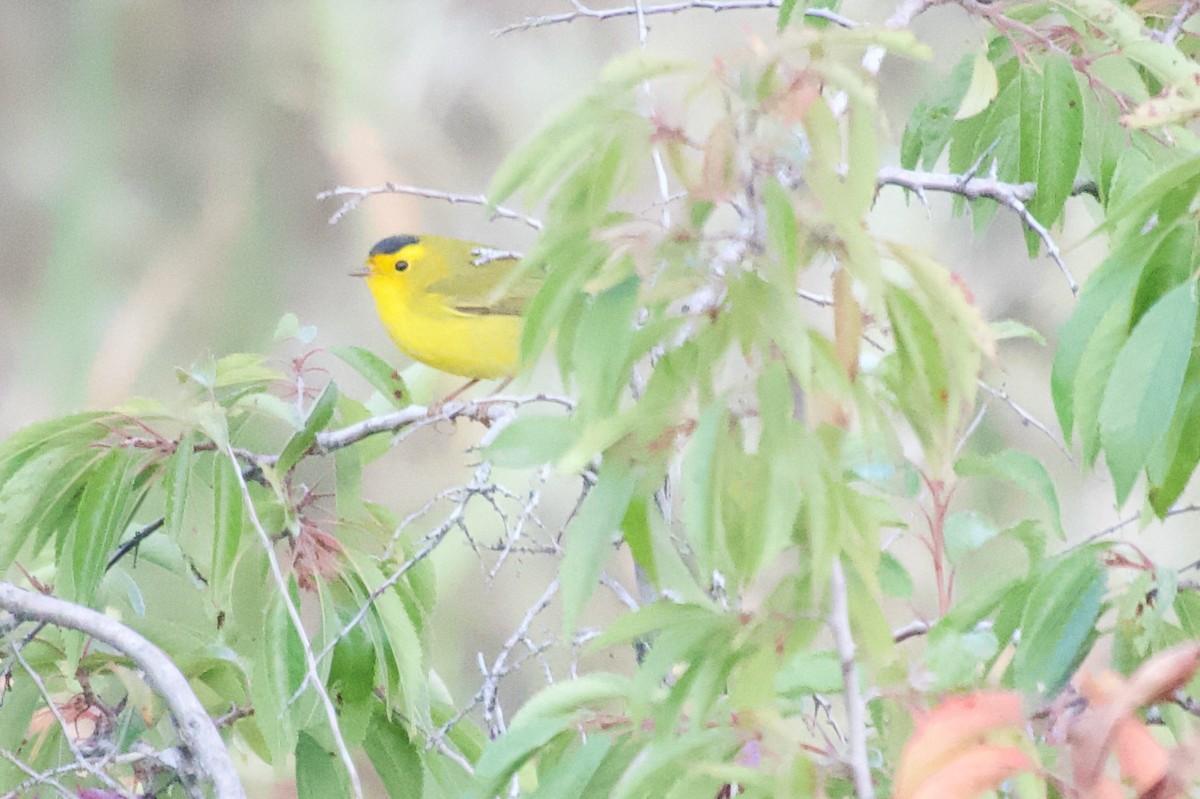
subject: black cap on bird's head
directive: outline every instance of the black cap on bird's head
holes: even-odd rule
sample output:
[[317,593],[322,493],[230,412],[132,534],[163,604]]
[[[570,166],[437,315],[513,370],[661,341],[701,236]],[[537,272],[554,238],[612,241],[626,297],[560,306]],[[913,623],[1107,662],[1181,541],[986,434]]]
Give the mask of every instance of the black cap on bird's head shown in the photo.
[[404,248],[419,242],[419,237],[414,235],[394,235],[383,239],[376,243],[371,249],[369,253],[369,257],[395,253]]

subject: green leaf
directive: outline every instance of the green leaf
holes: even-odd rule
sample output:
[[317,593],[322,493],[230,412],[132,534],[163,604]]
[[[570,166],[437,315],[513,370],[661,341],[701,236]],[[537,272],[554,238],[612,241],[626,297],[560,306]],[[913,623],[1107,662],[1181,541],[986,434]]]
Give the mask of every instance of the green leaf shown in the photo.
[[[1147,181],[1141,173],[1131,176],[1134,181],[1129,192],[1113,199],[1103,222],[1090,235],[1107,232],[1114,233],[1113,239],[1134,238],[1139,230],[1144,228],[1167,197],[1181,188],[1186,189],[1185,194],[1191,195],[1194,189],[1190,184],[1200,176],[1200,153],[1161,166],[1153,177]],[[1131,149],[1126,152],[1140,164],[1144,164],[1145,158],[1140,152]],[[1121,176],[1120,165],[1117,177]]]
[[1053,525],[1060,538],[1065,537],[1060,520],[1060,508],[1054,484],[1044,465],[1040,461],[1021,451],[1009,449],[987,456],[969,455],[959,459],[955,465],[956,474],[965,477],[993,477],[1008,480],[1016,484],[1031,496],[1040,499],[1050,512]]
[[91,605],[110,556],[117,544],[128,520],[134,481],[131,471],[133,459],[127,450],[114,448],[104,456],[93,471],[81,497],[73,531],[64,545],[60,567],[65,559],[69,572],[71,590],[67,594],[72,600],[84,605]]
[[890,596],[900,599],[907,599],[912,597],[914,589],[912,577],[907,570],[895,556],[888,552],[882,552],[880,560],[878,579],[882,590]]
[[[429,689],[424,662],[424,646],[419,632],[397,592],[392,590],[384,590],[376,596],[372,610],[387,638],[387,648],[395,668],[403,700],[402,707],[405,717],[417,725],[428,724],[430,709]],[[349,551],[345,554],[352,562],[366,589],[373,595],[386,578],[376,565],[365,556]]]
[[579,411],[583,418],[608,418],[616,409],[619,398],[624,391],[629,366],[639,353],[631,351],[635,332],[633,318],[638,298],[639,278],[630,277],[595,296],[585,307],[575,334],[575,343],[572,360],[580,394]]
[[529,799],[581,799],[585,797],[601,795],[588,792],[589,784],[613,747],[613,739],[603,735],[589,735],[584,743],[578,748],[570,749],[562,759],[539,775],[539,783],[537,789],[529,795]]
[[939,691],[969,688],[977,684],[988,660],[994,656],[1000,647],[995,636],[990,630],[973,630],[965,632],[947,632],[935,636],[931,634],[924,656],[924,664],[935,677],[932,688]]
[[[1028,206],[1030,213],[1047,228],[1057,221],[1072,190],[1078,169],[1082,146],[1084,118],[1082,100],[1074,69],[1066,56],[1050,55],[1042,66],[1042,74],[1036,77],[1032,67],[1022,70],[1021,141],[1021,182],[1034,181],[1038,187]],[[1036,253],[1040,240],[1033,231],[1026,231],[1031,256]]]
[[267,745],[275,763],[282,764],[284,759],[296,746],[296,732],[293,719],[302,715],[303,700],[289,707],[286,703],[295,691],[304,672],[294,630],[282,598],[274,590],[262,613],[261,645],[254,648],[252,678],[249,682],[251,700],[255,711],[254,721]]
[[997,95],[998,91],[998,81],[996,71],[986,52],[979,51],[976,55],[973,63],[970,82],[954,117],[956,121],[974,116],[987,108]]
[[546,719],[542,718],[520,725],[511,725],[503,735],[491,742],[476,765],[475,775],[476,781],[475,790],[468,796],[479,799],[484,799],[500,793],[502,787],[511,777],[521,767],[553,738],[565,730],[570,721],[559,719]]
[[217,359],[212,378],[212,387],[216,389],[263,386],[271,382],[285,379],[285,375],[277,369],[266,365],[264,356],[253,353],[234,353]]
[[569,633],[574,630],[579,614],[594,591],[604,561],[612,549],[615,535],[630,503],[636,482],[635,475],[626,469],[607,462],[602,467],[595,486],[588,493],[566,535],[566,550],[559,574],[562,583],[564,626]]
[[22,429],[0,442],[0,487],[4,486],[12,475],[30,459],[40,453],[56,447],[81,451],[108,435],[109,427],[100,420],[112,418],[110,413],[88,412],[63,417],[33,424]]
[[1021,636],[1013,663],[1013,683],[1020,690],[1052,697],[1064,685],[1088,651],[1089,641],[1096,635],[1095,624],[1101,612],[1106,583],[1106,575],[1093,549],[1083,548],[1064,555],[1039,578],[1027,599],[1020,626]]
[[1045,346],[1047,342],[1041,332],[1014,319],[1003,319],[989,324],[996,341],[1026,338],[1034,341],[1040,345]]
[[209,580],[222,603],[225,599],[224,592],[229,586],[229,577],[240,546],[246,515],[236,464],[226,457],[212,457],[213,525],[212,555]]
[[1128,339],[1129,331],[1129,302],[1114,304],[1096,327],[1080,359],[1075,379],[1073,415],[1082,447],[1083,461],[1089,466],[1093,465],[1101,449],[1100,413],[1106,388],[1116,359]]
[[390,720],[380,708],[373,717],[363,747],[391,799],[406,799],[423,796],[424,770],[420,753],[402,726]]
[[312,325],[301,326],[298,317],[292,311],[280,316],[271,340],[278,342],[288,339],[294,339],[301,344],[308,345],[315,339],[318,331],[316,327]]
[[1200,460],[1200,391],[1193,385],[1188,393],[1194,397],[1186,406],[1181,404],[1182,414],[1177,414],[1177,424],[1179,429],[1171,459],[1161,475],[1147,473],[1151,483],[1148,494],[1151,506],[1160,519],[1164,518],[1186,487]]
[[914,169],[921,167],[933,169],[950,139],[954,126],[956,110],[960,108],[973,74],[973,61],[965,55],[955,66],[951,73],[940,81],[936,88],[931,92],[931,99],[924,99],[919,102],[911,114],[902,137],[900,158],[903,168]]
[[841,693],[844,687],[840,659],[835,652],[829,650],[799,651],[783,665],[775,675],[775,687],[780,694],[797,699],[815,693]]
[[[686,786],[682,796],[697,797],[718,794],[722,782],[701,772],[692,772],[696,764],[711,760],[720,762],[733,756],[740,745],[733,729],[725,727],[709,729],[688,731],[673,737],[660,740],[645,748],[624,773],[609,795],[613,799],[666,796],[667,790],[678,781],[686,781],[694,773],[694,784]],[[692,763],[691,769],[681,769],[679,764]]]
[[1118,500],[1123,503],[1151,452],[1168,430],[1175,412],[1193,342],[1197,310],[1194,283],[1189,282],[1171,291],[1150,309],[1138,323],[1117,358],[1106,387],[1099,418],[1102,441]]
[[192,471],[196,466],[196,455],[195,451],[196,437],[194,431],[188,430],[181,437],[174,451],[168,460],[165,471],[165,507],[164,520],[166,534],[173,540],[180,541],[183,532],[186,506]]
[[46,450],[26,460],[0,484],[0,575],[7,570],[33,532],[30,528],[33,516],[38,509],[41,498],[57,474],[72,461],[75,454],[73,447],[60,447]]
[[398,409],[406,408],[412,403],[406,384],[397,370],[381,358],[368,350],[356,346],[334,347],[330,351],[337,357],[349,365],[371,384],[384,397]]
[[959,564],[966,555],[976,551],[995,536],[998,532],[992,521],[977,511],[969,510],[951,514],[945,521],[944,530],[946,553],[952,564]]
[[280,475],[286,475],[292,468],[309,450],[316,442],[317,434],[326,429],[332,418],[337,404],[338,392],[335,382],[328,382],[310,410],[303,428],[292,436],[284,447],[275,466]]
[[796,270],[798,255],[798,235],[795,211],[790,197],[776,179],[769,179],[763,187],[763,196],[767,217],[767,236],[768,252],[777,264],[783,267],[782,275],[793,276]]
[[348,795],[348,786],[342,765],[333,753],[328,751],[306,732],[301,732],[297,740],[295,751],[296,787],[298,799],[327,799],[331,797]]
[[495,465],[507,468],[527,468],[557,461],[574,445],[579,436],[576,421],[569,416],[530,415],[517,418],[507,425],[485,449],[486,458]]
[[722,400],[711,403],[702,414],[686,451],[681,469],[681,481],[683,489],[683,517],[689,541],[703,570],[709,569],[714,561],[716,516],[719,506],[717,501],[718,493],[715,488],[714,461],[718,442],[727,423],[727,404]]
[[554,720],[563,725],[576,717],[579,711],[593,705],[604,705],[625,696],[629,692],[630,680],[627,676],[601,672],[594,672],[545,686],[520,706],[512,717],[511,726],[524,726],[542,720]]

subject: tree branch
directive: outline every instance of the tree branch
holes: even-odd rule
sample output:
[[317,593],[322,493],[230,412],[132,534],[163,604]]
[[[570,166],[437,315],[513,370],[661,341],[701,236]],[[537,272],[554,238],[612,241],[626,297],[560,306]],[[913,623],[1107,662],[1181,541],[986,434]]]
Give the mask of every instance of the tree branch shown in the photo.
[[315,199],[322,200],[334,197],[345,198],[343,205],[329,218],[329,224],[335,224],[368,197],[380,194],[401,194],[431,199],[443,200],[452,204],[468,204],[492,208],[492,218],[508,219],[521,222],[536,230],[542,230],[542,224],[539,220],[503,206],[492,206],[486,196],[481,194],[473,195],[458,194],[426,188],[388,182],[379,186],[371,187],[349,187],[341,186],[318,193]]
[[245,799],[245,794],[227,750],[212,720],[193,692],[187,680],[171,660],[156,646],[128,627],[96,611],[56,598],[24,590],[5,582],[0,582],[0,607],[22,620],[52,623],[57,626],[80,631],[130,657],[144,673],[147,682],[165,701],[184,747],[203,775],[211,780],[217,799]]
[[[519,22],[494,30],[493,35],[499,36],[518,31],[524,31],[557,24],[569,23],[580,18],[603,20],[627,16],[637,16],[642,19],[647,16],[678,13],[690,10],[710,10],[716,12],[736,10],[775,9],[780,8],[781,0],[686,0],[654,6],[635,5],[608,9],[594,9],[572,0],[575,10],[558,14],[529,17]],[[859,25],[855,21],[827,9],[814,8],[805,10],[804,17],[823,19],[845,28],[853,28]]]
[[[1026,203],[1034,194],[1036,187],[1034,183],[1018,184],[1005,183],[990,177],[977,177],[971,172],[964,175],[955,175],[921,172],[893,167],[885,167],[878,172],[877,185],[894,185],[912,190],[923,198],[926,191],[937,191],[957,194],[971,200],[982,198],[991,199],[1011,209],[1021,218],[1022,222],[1044,242],[1047,252],[1066,278],[1072,294],[1078,294],[1078,284],[1064,260],[1060,250],[1045,226],[1040,223],[1027,208]],[[1073,187],[1072,195],[1096,192],[1095,184],[1089,181],[1080,181]]]
[[866,713],[865,702],[859,685],[855,662],[855,645],[852,635],[849,616],[847,582],[840,558],[834,558],[830,578],[830,607],[828,619],[841,665],[850,751],[850,763],[854,778],[856,799],[874,799],[874,788],[871,775],[866,742]]

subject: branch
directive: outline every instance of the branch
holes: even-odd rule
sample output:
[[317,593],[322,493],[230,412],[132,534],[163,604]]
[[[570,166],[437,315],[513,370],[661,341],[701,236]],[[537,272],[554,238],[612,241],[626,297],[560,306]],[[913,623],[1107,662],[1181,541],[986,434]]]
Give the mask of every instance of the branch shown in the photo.
[[536,230],[542,230],[542,224],[539,220],[503,206],[493,206],[484,194],[466,195],[388,182],[382,185],[373,187],[348,187],[340,186],[319,193],[315,199],[322,200],[334,197],[345,198],[343,205],[329,218],[329,224],[335,224],[368,197],[380,194],[401,194],[446,201],[452,204],[466,204],[486,207],[491,209],[492,217],[519,221]]
[[[892,167],[886,167],[880,170],[877,179],[878,185],[896,185],[915,191],[923,200],[925,191],[941,191],[960,195],[969,200],[985,197],[996,201],[1016,212],[1026,227],[1034,232],[1044,243],[1048,254],[1055,262],[1067,280],[1071,293],[1078,295],[1078,284],[1062,257],[1061,252],[1046,227],[1039,222],[1027,208],[1026,203],[1034,194],[1036,187],[1034,183],[1018,184],[1005,183],[992,178],[975,177],[973,171],[961,176],[920,172]],[[1072,194],[1094,193],[1094,183],[1082,181],[1073,186]]]
[[528,608],[518,626],[502,646],[489,670],[482,662],[482,653],[480,657],[484,679],[481,689],[484,720],[488,727],[489,736],[494,739],[504,732],[504,718],[498,702],[499,679],[506,673],[507,662],[517,644],[525,638],[536,616],[547,607],[560,588],[559,580],[554,578],[538,600]]
[[987,393],[1008,405],[1017,415],[1025,426],[1031,426],[1040,431],[1062,451],[1068,461],[1074,464],[1075,462],[1066,445],[1055,436],[1048,426],[1040,421],[1010,397],[1004,388],[997,389],[981,380],[977,380],[978,387]]
[[[569,23],[580,18],[603,20],[627,16],[637,16],[641,18],[654,15],[675,14],[689,10],[710,10],[716,12],[736,10],[771,9],[780,8],[781,0],[690,0],[653,6],[636,5],[607,9],[595,9],[585,6],[576,0],[571,0],[576,10],[559,14],[528,17],[520,22],[511,24],[493,31],[493,35],[499,36],[518,31],[523,31],[558,24]],[[822,19],[845,28],[856,28],[858,24],[853,20],[826,9],[813,8],[805,11],[803,16]]]
[[1196,12],[1197,4],[1197,0],[1184,0],[1167,28],[1161,32],[1159,39],[1162,43],[1169,45],[1174,45],[1175,41],[1182,31],[1183,25],[1191,15]]
[[22,620],[48,622],[57,626],[80,631],[130,657],[143,673],[148,684],[161,696],[168,707],[182,743],[204,776],[211,779],[217,799],[246,799],[232,761],[213,722],[193,692],[187,680],[165,653],[132,629],[96,611],[55,598],[24,590],[5,582],[0,582],[0,607]]
[[543,393],[527,396],[494,395],[476,400],[451,402],[440,406],[411,406],[395,412],[370,418],[338,430],[326,431],[318,434],[313,449],[314,454],[324,455],[356,443],[372,435],[385,432],[396,432],[414,425],[425,425],[465,418],[489,424],[506,413],[507,409],[535,403],[544,403],[558,405],[568,410],[574,408],[574,402],[566,397]]
[[866,742],[866,710],[855,667],[855,644],[852,636],[849,615],[846,577],[839,557],[833,560],[830,578],[830,588],[831,596],[828,623],[832,631],[841,666],[845,699],[851,765],[857,799],[874,799],[874,788],[871,775]]

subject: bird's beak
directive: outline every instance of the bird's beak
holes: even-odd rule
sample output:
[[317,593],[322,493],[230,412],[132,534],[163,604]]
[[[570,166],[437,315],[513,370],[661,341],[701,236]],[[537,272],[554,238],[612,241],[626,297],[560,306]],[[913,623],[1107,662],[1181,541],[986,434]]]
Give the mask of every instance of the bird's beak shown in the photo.
[[364,265],[363,267],[357,270],[347,273],[353,277],[360,277],[365,278],[371,274],[370,268]]

